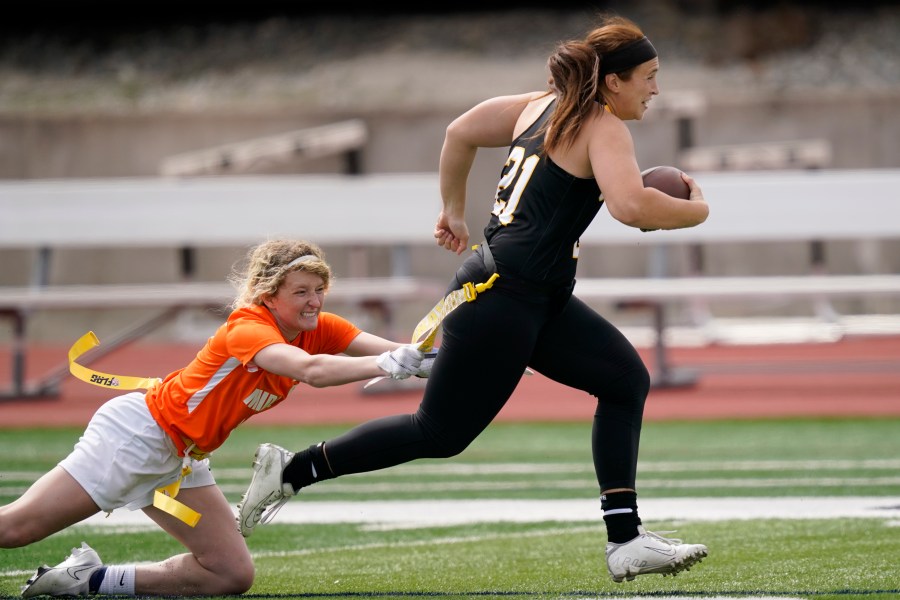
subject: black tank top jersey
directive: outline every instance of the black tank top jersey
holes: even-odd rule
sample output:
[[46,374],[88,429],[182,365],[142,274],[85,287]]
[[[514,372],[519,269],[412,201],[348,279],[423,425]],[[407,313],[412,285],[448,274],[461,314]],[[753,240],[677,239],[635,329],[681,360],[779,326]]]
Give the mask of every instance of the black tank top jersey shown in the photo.
[[491,218],[484,232],[501,276],[506,273],[512,277],[550,288],[571,283],[575,276],[579,238],[602,207],[599,188],[595,180],[575,177],[564,170],[542,153],[543,136],[534,136],[551,114],[556,101],[554,99],[534,123],[513,142],[501,174]]

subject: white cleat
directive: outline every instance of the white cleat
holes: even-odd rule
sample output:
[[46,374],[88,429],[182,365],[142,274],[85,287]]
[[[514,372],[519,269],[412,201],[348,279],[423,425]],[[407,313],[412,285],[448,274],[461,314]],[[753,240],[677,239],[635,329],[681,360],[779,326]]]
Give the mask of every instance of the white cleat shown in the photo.
[[103,566],[99,555],[83,541],[80,548],[74,548],[66,560],[55,567],[41,566],[22,588],[22,597],[27,598],[41,595],[56,596],[87,596],[89,592],[89,581],[92,574]]
[[648,531],[639,526],[639,535],[628,542],[620,544],[608,543],[606,549],[606,556],[608,571],[614,582],[619,583],[625,580],[632,581],[638,575],[651,574],[674,575],[678,572],[688,570],[708,555],[707,546],[700,544],[684,544],[681,540],[666,538]]
[[253,467],[254,473],[248,488],[237,506],[238,514],[237,518],[239,530],[244,537],[249,537],[258,523],[267,523],[272,519],[283,504],[296,493],[290,483],[283,483],[283,470],[295,454],[275,444],[265,443],[257,448]]

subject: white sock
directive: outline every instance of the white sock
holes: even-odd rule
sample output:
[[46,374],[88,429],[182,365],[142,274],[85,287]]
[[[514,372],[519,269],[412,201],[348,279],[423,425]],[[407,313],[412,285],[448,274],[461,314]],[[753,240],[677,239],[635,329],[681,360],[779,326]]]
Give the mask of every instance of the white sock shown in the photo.
[[108,566],[104,578],[100,584],[98,590],[98,594],[113,595],[135,595],[135,565],[119,565],[117,566]]

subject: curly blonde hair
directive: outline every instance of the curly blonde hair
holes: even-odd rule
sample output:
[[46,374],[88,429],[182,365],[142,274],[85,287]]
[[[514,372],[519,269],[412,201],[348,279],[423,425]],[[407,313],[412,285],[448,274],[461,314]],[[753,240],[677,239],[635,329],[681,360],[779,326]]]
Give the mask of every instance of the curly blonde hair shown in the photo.
[[[247,255],[244,268],[231,273],[229,279],[239,292],[232,305],[233,309],[262,304],[264,299],[276,293],[289,273],[300,270],[306,271],[321,276],[327,291],[333,278],[331,268],[325,260],[324,252],[315,244],[302,240],[270,240],[251,248]],[[306,257],[301,262],[293,262],[302,257]]]

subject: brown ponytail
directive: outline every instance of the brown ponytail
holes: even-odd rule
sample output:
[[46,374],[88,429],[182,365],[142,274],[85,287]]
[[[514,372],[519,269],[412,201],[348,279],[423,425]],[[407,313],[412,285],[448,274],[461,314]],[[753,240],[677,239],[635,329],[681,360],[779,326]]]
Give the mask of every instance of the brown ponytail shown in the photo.
[[[560,43],[548,60],[550,92],[557,94],[557,103],[553,113],[546,123],[544,151],[550,152],[558,148],[571,146],[582,125],[598,103],[602,106],[606,104],[604,96],[606,89],[604,78],[600,76],[604,56],[620,48],[643,38],[644,34],[636,24],[626,18],[618,16],[604,17],[600,25],[592,30],[581,40],[571,40]],[[627,81],[634,67],[618,74]]]

